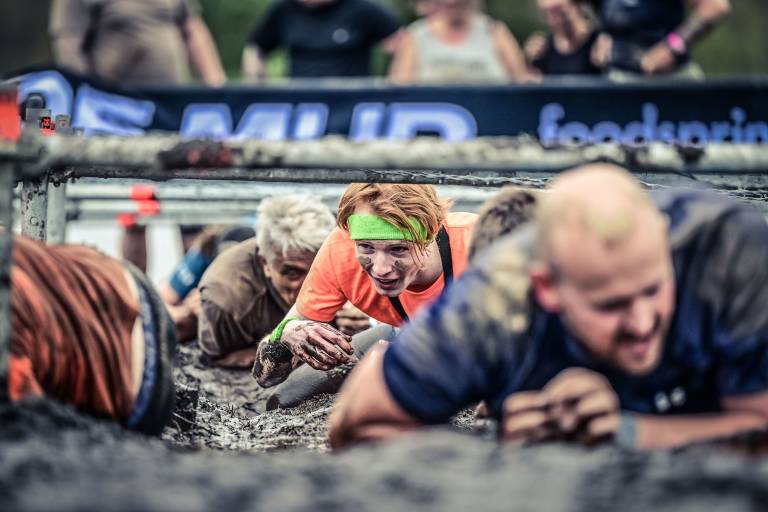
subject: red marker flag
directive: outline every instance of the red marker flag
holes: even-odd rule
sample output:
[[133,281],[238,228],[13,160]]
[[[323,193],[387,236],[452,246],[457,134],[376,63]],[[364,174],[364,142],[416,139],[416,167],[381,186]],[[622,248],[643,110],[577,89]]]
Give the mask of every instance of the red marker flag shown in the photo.
[[20,138],[21,132],[21,122],[18,103],[18,94],[15,88],[0,86],[0,139],[16,141]]

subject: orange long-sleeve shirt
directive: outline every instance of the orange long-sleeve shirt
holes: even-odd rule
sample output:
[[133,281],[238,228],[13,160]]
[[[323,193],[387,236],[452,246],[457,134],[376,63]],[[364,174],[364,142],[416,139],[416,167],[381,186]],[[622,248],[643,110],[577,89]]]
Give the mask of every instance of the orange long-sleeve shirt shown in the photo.
[[11,307],[11,335],[8,385],[10,398],[16,400],[32,395],[45,395],[74,405],[79,409],[100,417],[106,417],[124,423],[130,415],[133,405],[131,378],[131,332],[138,313],[138,305],[132,294],[122,263],[93,249],[82,246],[49,246],[21,237],[14,237],[13,265],[11,271],[12,292]]

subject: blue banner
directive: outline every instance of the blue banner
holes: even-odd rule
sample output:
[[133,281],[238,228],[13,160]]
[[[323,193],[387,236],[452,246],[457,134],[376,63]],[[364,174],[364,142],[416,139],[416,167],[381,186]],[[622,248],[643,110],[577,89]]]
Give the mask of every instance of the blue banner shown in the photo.
[[617,85],[597,79],[515,86],[394,87],[367,83],[338,86],[311,84],[276,86],[236,86],[213,89],[189,87],[174,88],[166,87],[130,88],[101,83],[56,70],[30,72],[20,76],[20,101],[33,92],[43,93],[53,114],[71,114],[73,127],[82,128],[86,134],[101,133],[136,135],[155,130],[178,132],[188,137],[284,139],[312,139],[335,133],[357,141],[375,138],[406,139],[419,135],[432,135],[449,140],[462,140],[476,137],[530,134],[546,144],[616,141],[627,144],[660,141],[699,145],[711,142],[767,143],[768,139],[768,82],[764,79],[693,82],[649,82]]

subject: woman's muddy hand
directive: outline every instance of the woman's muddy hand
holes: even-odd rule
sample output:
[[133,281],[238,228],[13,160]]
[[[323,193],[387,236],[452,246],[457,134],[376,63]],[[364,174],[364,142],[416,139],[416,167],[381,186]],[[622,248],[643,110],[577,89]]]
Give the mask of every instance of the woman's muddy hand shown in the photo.
[[346,335],[351,336],[370,328],[370,318],[348,301],[337,313],[335,318],[335,322],[339,330]]
[[285,325],[280,341],[298,358],[312,367],[319,370],[329,370],[339,365],[348,363],[353,353],[350,336],[346,335],[327,324],[321,322],[294,320]]

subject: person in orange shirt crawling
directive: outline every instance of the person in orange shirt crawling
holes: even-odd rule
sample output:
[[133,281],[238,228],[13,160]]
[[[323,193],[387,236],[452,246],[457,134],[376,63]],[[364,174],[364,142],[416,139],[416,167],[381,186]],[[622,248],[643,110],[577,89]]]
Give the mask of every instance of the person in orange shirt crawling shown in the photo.
[[172,417],[175,393],[172,373],[176,339],[174,324],[157,292],[146,276],[129,262],[122,262],[83,245],[49,245],[20,236],[14,236],[11,272],[11,331],[9,352],[7,394],[13,402],[36,397],[45,397],[69,404],[82,412],[118,423],[129,429],[157,436]]
[[[388,184],[350,184],[340,200],[336,229],[327,238],[314,259],[295,304],[265,342],[259,344],[253,375],[264,388],[283,382],[301,362],[319,370],[327,370],[351,362],[376,341],[393,337],[394,329],[440,295],[447,283],[464,271],[472,228],[477,216],[471,213],[447,213],[451,201],[440,201],[434,187],[426,185]],[[375,320],[383,324],[350,337],[328,324],[347,301]]]

